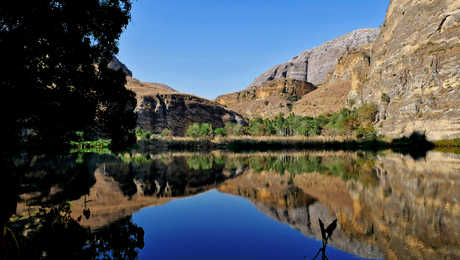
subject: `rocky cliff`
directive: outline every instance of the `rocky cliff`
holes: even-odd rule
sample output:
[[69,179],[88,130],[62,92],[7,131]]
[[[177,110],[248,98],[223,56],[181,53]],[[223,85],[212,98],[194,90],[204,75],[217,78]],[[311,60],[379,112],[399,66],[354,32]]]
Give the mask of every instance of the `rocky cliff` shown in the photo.
[[422,0],[418,1],[404,0],[392,0],[379,36],[373,45],[368,74],[365,85],[355,87],[349,96],[349,100],[357,105],[370,102],[379,104],[379,125],[380,133],[392,137],[398,137],[402,135],[408,135],[415,131],[425,133],[429,139],[447,139],[460,137],[460,0]]
[[121,69],[128,77],[132,77],[132,73],[125,64],[122,63],[119,59],[114,56],[112,60],[108,65],[109,68],[115,70],[119,70]]
[[242,124],[246,124],[241,115],[225,108],[221,105],[215,102],[202,98],[191,95],[179,93],[143,93],[135,91],[137,99],[137,105],[136,109],[138,116],[138,126],[151,131],[155,134],[159,134],[165,129],[171,130],[173,135],[180,136],[184,136],[189,125],[196,123],[210,123],[214,129],[224,127],[227,122]]
[[366,79],[370,64],[370,55],[371,43],[354,49],[348,50],[339,57],[334,70],[328,74],[322,85],[316,90],[302,97],[302,99],[295,103],[293,111],[295,114],[307,116],[317,116],[323,114],[336,112],[343,108],[347,102],[347,98],[350,92],[362,88],[362,87]]
[[137,125],[145,130],[149,130],[155,134],[159,134],[165,129],[169,129],[172,135],[179,136],[184,136],[189,125],[196,123],[210,123],[214,129],[222,127],[229,122],[241,124],[246,124],[242,116],[235,112],[227,109],[218,103],[192,95],[181,93],[177,91],[165,84],[149,82],[144,82],[132,77],[131,71],[115,57],[108,66],[115,70],[121,69],[125,72],[127,81],[126,87],[136,93],[137,105],[135,110],[137,114]]
[[372,29],[363,29],[357,30],[325,43],[312,49],[301,52],[299,55],[287,62],[276,66],[263,73],[262,75],[255,79],[251,86],[258,86],[268,81],[276,79],[293,79],[310,82],[315,85],[323,83],[329,73],[333,71],[337,63],[337,59],[345,52],[370,43],[375,40],[379,32],[379,28],[374,28]]
[[284,113],[286,114],[292,111],[292,103],[316,89],[316,88],[313,84],[303,81],[292,79],[279,79],[266,82],[258,86],[252,86],[242,91],[220,96],[216,98],[216,102],[226,106],[230,109],[249,117],[273,117],[280,113]]
[[245,90],[225,95],[219,96],[216,101],[250,118],[257,117],[272,117],[282,113],[286,114],[293,112],[298,115],[311,116],[338,111],[343,107],[347,99],[348,94],[352,88],[360,88],[361,79],[366,76],[369,65],[370,45],[378,35],[380,29],[361,29],[342,36],[310,50],[306,50],[286,63],[275,66],[260,76]]

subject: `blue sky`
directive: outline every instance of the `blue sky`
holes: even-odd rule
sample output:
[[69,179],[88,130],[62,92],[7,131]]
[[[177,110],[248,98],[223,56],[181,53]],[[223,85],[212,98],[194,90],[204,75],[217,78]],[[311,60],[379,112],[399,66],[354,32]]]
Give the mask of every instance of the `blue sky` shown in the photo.
[[383,23],[389,0],[228,0],[133,0],[132,20],[120,38],[118,58],[133,71],[133,76],[143,81],[166,83],[179,91],[212,99],[219,95],[244,89],[259,75],[274,65],[285,62],[303,50],[308,49],[356,29],[374,27],[378,27]]

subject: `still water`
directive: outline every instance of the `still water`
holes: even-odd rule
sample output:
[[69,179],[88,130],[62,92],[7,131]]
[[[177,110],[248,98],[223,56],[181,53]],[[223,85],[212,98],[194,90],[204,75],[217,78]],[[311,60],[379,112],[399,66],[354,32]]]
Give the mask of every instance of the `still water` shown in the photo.
[[[68,259],[97,258],[138,259],[314,259],[371,259],[460,259],[460,155],[430,151],[425,157],[415,159],[410,156],[391,152],[370,153],[358,152],[303,152],[233,154],[224,152],[202,153],[174,153],[152,154],[145,153],[105,154],[88,153],[53,156],[45,155],[23,158],[18,164],[25,165],[23,177],[19,179],[16,209],[7,225],[20,242],[19,250],[21,258],[56,258],[64,253]],[[318,252],[323,245],[319,219],[327,225],[337,219],[337,227],[332,233],[324,252]],[[8,247],[10,251],[16,247],[10,242]]]

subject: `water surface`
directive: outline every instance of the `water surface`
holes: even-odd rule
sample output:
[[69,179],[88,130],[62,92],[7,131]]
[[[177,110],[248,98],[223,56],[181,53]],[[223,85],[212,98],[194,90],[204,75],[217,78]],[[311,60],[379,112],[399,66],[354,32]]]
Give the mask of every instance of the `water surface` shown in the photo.
[[[455,259],[460,257],[460,193],[460,155],[430,152],[423,158],[414,159],[410,156],[389,152],[374,153],[352,152],[290,152],[238,154],[217,152],[204,154],[196,153],[75,154],[56,156],[41,155],[30,158],[20,185],[19,199],[16,212],[9,225],[18,233],[37,234],[24,237],[30,254],[57,254],[59,247],[47,244],[31,243],[51,235],[38,226],[31,228],[27,223],[40,218],[49,219],[49,215],[36,213],[41,208],[50,209],[68,203],[71,207],[70,217],[77,220],[62,231],[64,237],[78,232],[71,246],[63,242],[59,246],[79,258],[100,258],[104,256],[115,258],[164,259],[312,259],[322,244],[318,218],[327,224],[337,219],[338,225],[328,243],[326,253],[329,259],[381,259],[385,258],[408,259]],[[83,213],[90,212],[88,219]]]

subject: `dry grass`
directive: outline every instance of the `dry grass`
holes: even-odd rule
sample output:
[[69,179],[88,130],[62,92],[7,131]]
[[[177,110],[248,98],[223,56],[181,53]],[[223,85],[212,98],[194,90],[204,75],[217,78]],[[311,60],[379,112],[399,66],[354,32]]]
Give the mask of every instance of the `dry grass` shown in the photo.
[[326,84],[311,92],[302,97],[302,99],[298,101],[294,104],[293,112],[297,115],[308,116],[316,116],[327,113],[333,113],[339,111],[343,108],[348,94],[351,89],[351,81],[343,81],[341,82],[335,82],[330,84]]

